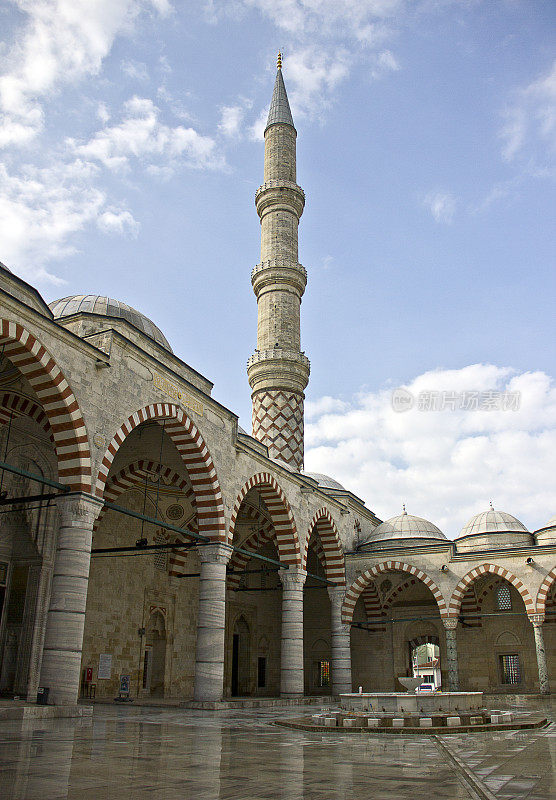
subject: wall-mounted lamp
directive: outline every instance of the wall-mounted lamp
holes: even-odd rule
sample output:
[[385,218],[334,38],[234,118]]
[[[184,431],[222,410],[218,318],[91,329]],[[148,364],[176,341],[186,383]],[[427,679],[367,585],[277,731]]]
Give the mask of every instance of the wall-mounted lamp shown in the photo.
[[441,571],[444,572],[448,572],[448,566],[445,564],[441,566]]
[[531,565],[534,563],[534,559],[532,557],[528,557],[526,560],[526,564]]

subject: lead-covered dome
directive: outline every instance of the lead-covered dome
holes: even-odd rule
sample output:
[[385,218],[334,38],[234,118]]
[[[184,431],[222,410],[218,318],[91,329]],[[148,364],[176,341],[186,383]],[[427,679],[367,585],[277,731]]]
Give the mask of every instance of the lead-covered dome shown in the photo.
[[514,516],[505,512],[495,511],[492,507],[487,511],[482,512],[473,516],[462,529],[461,533],[456,537],[457,549],[461,552],[477,550],[509,548],[524,546],[531,546],[534,542],[533,536],[521,522]]
[[461,538],[465,536],[493,533],[508,532],[524,532],[528,533],[527,528],[515,517],[505,512],[492,509],[475,515],[468,521],[457,538]]
[[549,544],[551,545],[556,544],[556,515],[554,515],[540,528],[534,532],[536,543],[540,545]]
[[426,519],[411,515],[405,511],[401,514],[393,517],[377,526],[365,540],[361,542],[359,549],[369,546],[369,548],[421,545],[431,542],[446,541],[448,537],[435,525]]
[[303,472],[302,474],[316,481],[320,488],[346,491],[344,487],[341,484],[331,477],[321,473],[311,472]]
[[145,315],[125,303],[105,296],[91,295],[76,295],[63,298],[52,302],[49,306],[55,318],[60,319],[82,312],[99,316],[120,318],[125,320],[171,353],[172,349],[161,330]]

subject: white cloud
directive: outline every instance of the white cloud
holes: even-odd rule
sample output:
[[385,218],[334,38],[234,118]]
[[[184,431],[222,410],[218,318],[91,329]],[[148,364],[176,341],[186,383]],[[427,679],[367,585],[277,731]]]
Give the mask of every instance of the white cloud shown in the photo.
[[89,74],[97,74],[117,35],[130,30],[134,19],[143,9],[154,8],[161,14],[168,14],[172,6],[165,0],[12,0],[24,17],[11,49],[3,58],[3,73],[0,77],[0,146],[27,144],[42,130],[44,118],[42,101],[64,83],[74,82]]
[[97,168],[78,159],[68,163],[58,163],[46,168],[38,168],[27,164],[16,173],[9,173],[5,166],[0,166],[0,240],[2,244],[2,258],[6,265],[26,279],[32,281],[62,283],[61,279],[47,269],[47,264],[67,257],[77,251],[72,241],[76,234],[95,223],[103,232],[135,234],[138,227],[130,212],[109,203],[104,192],[94,186]]
[[165,125],[160,118],[160,109],[149,99],[135,96],[124,104],[122,120],[119,124],[104,128],[94,135],[90,141],[80,145],[74,140],[68,140],[68,144],[80,158],[101,162],[107,168],[116,170],[127,169],[131,159],[141,160],[151,171],[160,169],[170,173],[180,165],[184,164],[191,167],[213,169],[225,167],[224,157],[217,151],[215,142],[212,138],[201,135],[192,128]]
[[452,223],[456,208],[456,200],[452,193],[445,191],[435,191],[426,195],[424,199],[424,204],[430,211],[436,222],[443,223]]
[[121,69],[128,77],[141,82],[147,82],[149,77],[146,64],[132,60],[124,60],[121,64]]
[[466,410],[420,411],[416,405],[404,413],[393,411],[391,390],[361,393],[349,403],[328,397],[309,403],[306,427],[306,469],[331,475],[360,497],[383,519],[400,512],[404,501],[410,513],[430,519],[449,536],[455,536],[471,515],[487,508],[491,498],[496,508],[513,513],[528,526],[538,529],[556,511],[553,480],[556,469],[556,389],[550,377],[543,372],[521,373],[491,365],[477,364],[456,370],[437,370],[418,376],[405,387],[417,399],[422,392],[452,392],[458,394],[457,407],[463,392],[520,392],[519,410]]
[[334,91],[340,83],[348,77],[351,60],[349,53],[343,48],[336,48],[330,52],[323,51],[323,49],[314,45],[310,45],[294,50],[288,54],[286,71],[288,83],[288,92],[294,118],[305,115],[312,116],[319,116],[325,108],[330,107]]
[[378,53],[375,59],[375,63],[371,71],[372,78],[379,78],[388,73],[398,71],[401,69],[398,61],[394,55],[390,50],[385,50],[379,53]]
[[528,156],[531,147],[542,148],[551,163],[556,152],[556,60],[550,70],[527,86],[517,91],[514,102],[504,110],[505,123],[500,135],[503,141],[502,156],[507,161],[511,161],[524,151]]
[[242,104],[238,104],[231,106],[224,106],[221,110],[221,119],[218,128],[220,133],[229,138],[237,138],[241,136],[242,130],[242,124],[244,120],[246,108],[251,108],[251,101],[245,100]]
[[255,8],[272,20],[276,26],[293,35],[299,37],[317,33],[341,33],[360,40],[362,31],[365,37],[369,37],[374,26],[392,17],[405,5],[404,0],[242,0],[247,8]]

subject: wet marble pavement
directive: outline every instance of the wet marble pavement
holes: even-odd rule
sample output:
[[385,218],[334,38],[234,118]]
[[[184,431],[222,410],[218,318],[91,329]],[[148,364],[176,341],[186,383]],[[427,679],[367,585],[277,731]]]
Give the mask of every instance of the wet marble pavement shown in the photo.
[[[292,716],[292,709],[211,712],[126,706],[96,706],[92,719],[0,722],[0,799],[5,800],[173,800],[371,800],[435,800],[469,798],[552,800],[556,797],[556,723],[544,730],[452,735],[442,737],[321,734],[296,731],[271,725],[275,718]],[[536,704],[549,718],[556,720],[553,706]]]

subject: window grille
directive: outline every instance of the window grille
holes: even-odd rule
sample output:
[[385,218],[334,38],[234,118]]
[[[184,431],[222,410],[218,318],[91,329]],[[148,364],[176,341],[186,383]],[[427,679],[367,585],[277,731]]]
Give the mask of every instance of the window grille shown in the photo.
[[[155,569],[162,571],[166,571],[168,568],[168,550],[160,550],[158,551],[154,551],[154,565]],[[165,544],[167,540],[165,534],[161,532],[156,534],[154,544]]]
[[508,585],[504,583],[499,586],[497,590],[497,606],[498,610],[505,611],[512,611],[512,605],[510,589]]
[[330,686],[330,666],[329,661],[318,661],[317,664],[317,685],[319,688],[326,687]]
[[508,654],[500,656],[502,679],[502,684],[519,684],[522,682],[519,658],[518,654]]

